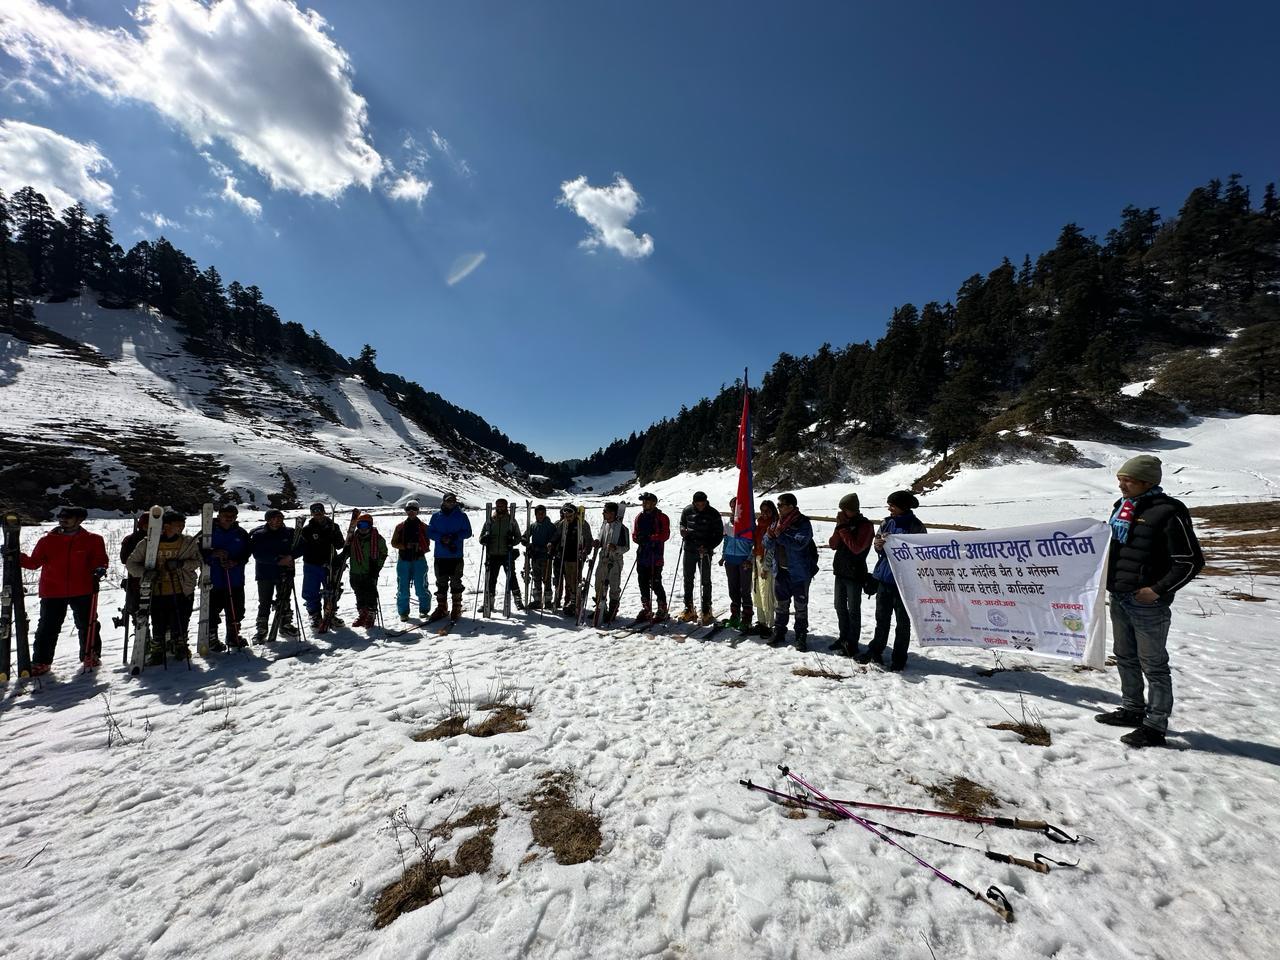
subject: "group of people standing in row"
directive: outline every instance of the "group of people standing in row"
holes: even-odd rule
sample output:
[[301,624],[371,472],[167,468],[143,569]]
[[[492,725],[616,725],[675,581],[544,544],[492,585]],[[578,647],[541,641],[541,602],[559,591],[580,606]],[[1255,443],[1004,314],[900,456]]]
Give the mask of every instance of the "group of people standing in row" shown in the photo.
[[[379,609],[377,579],[390,553],[370,514],[356,512],[345,534],[317,502],[306,525],[290,530],[280,510],[267,510],[263,524],[250,533],[239,526],[236,505],[220,507],[208,547],[184,531],[186,517],[175,511],[165,511],[153,566],[147,567],[147,514],[121,545],[120,558],[127,570],[125,613],[137,610],[142,578],[150,575],[150,662],[189,657],[187,635],[200,566],[208,564],[211,580],[208,644],[212,653],[247,645],[242,633],[247,562],[254,560],[258,599],[255,642],[268,640],[268,618],[276,610],[281,634],[296,635],[292,606],[296,560],[302,558],[302,601],[318,633],[341,623],[333,615],[335,579],[347,568],[359,615],[352,626],[373,626]],[[1162,492],[1160,459],[1142,454],[1124,463],[1116,475],[1122,496],[1112,507],[1107,579],[1115,652],[1123,694],[1121,708],[1096,715],[1102,724],[1134,728],[1122,741],[1137,747],[1163,744],[1173,701],[1167,646],[1172,598],[1205,564],[1186,506]],[[618,615],[626,553],[636,546],[634,563],[641,599],[637,622],[670,617],[662,569],[672,526],[653,493],[641,494],[641,509],[628,530],[617,503],[606,503],[601,526],[594,535],[579,507],[565,503],[555,524],[540,504],[528,529],[522,532],[506,501],[498,499],[479,536],[486,562],[485,611],[491,611],[499,574],[504,571],[518,608],[524,607],[514,566],[521,546],[527,550],[528,606],[581,618],[586,600],[583,567],[594,557],[596,623],[609,625]],[[723,517],[699,490],[681,513],[677,530],[683,577],[682,621],[712,624],[712,559],[720,547],[730,601],[728,627],[743,634],[760,633],[775,647],[785,643],[791,618],[797,650],[808,650],[809,589],[819,565],[813,527],[790,492],[762,503],[750,527]],[[834,598],[839,631],[831,648],[862,663],[881,662],[893,632],[889,670],[905,669],[912,627],[884,549],[887,536],[926,533],[913,493],[901,489],[887,496],[887,517],[877,526],[861,512],[857,494],[843,496],[827,546],[833,551]],[[83,528],[85,509],[66,506],[58,514],[58,525],[19,559],[25,569],[40,569],[40,613],[31,665],[33,675],[48,674],[66,612],[71,610],[80,639],[80,657],[88,668],[100,663],[101,637],[95,611],[98,585],[108,570],[104,538]],[[397,611],[407,621],[413,592],[421,617],[459,619],[463,613],[463,543],[473,535],[470,520],[450,492],[428,522],[419,518],[419,503],[409,500],[389,546],[397,552]],[[875,595],[875,629],[869,646],[859,651],[862,596]],[[433,551],[437,604],[428,614],[427,555]],[[222,616],[227,620],[226,643],[218,639]],[[695,575],[700,581],[700,606],[695,610]]]

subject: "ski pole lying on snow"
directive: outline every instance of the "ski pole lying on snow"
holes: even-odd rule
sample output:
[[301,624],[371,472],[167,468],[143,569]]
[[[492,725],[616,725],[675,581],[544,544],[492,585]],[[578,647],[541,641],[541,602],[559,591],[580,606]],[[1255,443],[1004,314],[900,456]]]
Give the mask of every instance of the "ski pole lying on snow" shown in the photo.
[[830,799],[783,765],[779,765],[778,769],[787,777],[849,819],[857,823],[879,838],[905,853],[939,879],[958,889],[964,890],[976,900],[991,909],[1007,923],[1011,923],[1014,919],[1013,908],[1001,890],[994,885],[990,885],[984,895],[963,883],[952,878],[931,864],[910,851],[866,820],[850,812],[837,802]]
[[[1065,867],[1077,867],[1079,862],[1058,861],[1036,852],[1030,860],[1010,854],[993,851],[941,838],[921,834],[875,821],[867,818],[863,818],[865,822],[899,835],[940,843],[952,847],[980,853],[992,861],[1020,866],[1042,873],[1050,873],[1050,864]],[[804,797],[790,795],[755,784],[749,780],[739,780],[740,784],[750,790],[759,791],[779,802],[822,812],[838,814],[836,809],[824,803]]]

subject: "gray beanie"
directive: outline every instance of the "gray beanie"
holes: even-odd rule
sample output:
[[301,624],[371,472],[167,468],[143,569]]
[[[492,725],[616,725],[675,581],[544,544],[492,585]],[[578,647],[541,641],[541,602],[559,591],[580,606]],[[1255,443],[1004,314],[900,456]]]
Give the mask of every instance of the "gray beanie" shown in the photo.
[[839,504],[839,508],[848,513],[857,513],[860,509],[860,502],[857,493],[849,493],[840,499]]
[[1143,453],[1128,460],[1116,472],[1116,476],[1126,476],[1136,480],[1153,484],[1159,484],[1162,477],[1162,462],[1158,457]]

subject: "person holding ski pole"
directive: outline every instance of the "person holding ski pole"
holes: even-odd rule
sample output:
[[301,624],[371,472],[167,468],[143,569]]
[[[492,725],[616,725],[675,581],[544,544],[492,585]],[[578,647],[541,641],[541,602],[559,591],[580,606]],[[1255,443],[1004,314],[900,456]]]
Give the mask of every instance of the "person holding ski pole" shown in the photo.
[[456,494],[447,491],[442,498],[441,509],[432,515],[428,525],[428,538],[436,543],[434,565],[437,605],[429,617],[429,622],[438,620],[446,616],[446,598],[451,592],[452,606],[448,613],[449,619],[455,622],[460,619],[465,588],[463,583],[464,563],[464,541],[472,537],[472,528],[468,517],[458,504]]
[[292,596],[294,558],[292,554],[295,531],[286,527],[283,512],[275,508],[265,511],[263,524],[250,533],[250,549],[255,562],[255,574],[258,591],[258,604],[254,644],[266,643],[273,606],[279,604],[281,613],[279,631],[289,637],[297,636],[298,630],[293,621]]
[[779,517],[770,527],[765,539],[766,546],[772,548],[774,585],[777,604],[773,633],[768,646],[779,647],[785,643],[790,610],[793,600],[795,607],[794,631],[797,651],[807,652],[808,600],[810,583],[817,569],[817,556],[811,522],[799,511],[796,497],[788,492],[778,497]]
[[1186,506],[1162,491],[1162,461],[1153,455],[1139,455],[1123,463],[1116,476],[1122,497],[1113,504],[1110,522],[1112,537],[1108,559],[1107,586],[1115,657],[1121,685],[1122,703],[1119,709],[1094,716],[1100,724],[1135,728],[1119,739],[1129,747],[1163,746],[1174,701],[1167,646],[1173,598],[1204,566],[1204,558]]
[[[595,604],[598,617],[598,625],[608,625],[615,619],[620,602],[621,580],[626,555],[631,545],[628,530],[619,517],[619,504],[612,502],[604,504],[602,536],[592,544],[601,551],[595,579]],[[606,607],[606,590],[608,594]]]
[[[164,664],[167,654],[177,660],[190,660],[189,639],[189,625],[194,606],[198,572],[203,563],[199,537],[182,534],[186,518],[181,512],[170,509],[163,514],[151,595],[151,630],[146,657],[147,666]],[[145,540],[136,546],[126,565],[133,576],[145,576],[147,544]]]
[[350,557],[349,581],[356,599],[358,616],[351,626],[371,628],[377,625],[378,601],[377,583],[380,572],[388,557],[387,542],[376,529],[371,515],[364,513],[359,516],[354,529],[346,542]]
[[302,549],[303,571],[302,598],[314,632],[321,628],[323,595],[328,582],[330,566],[334,551],[343,549],[344,533],[327,513],[325,504],[317,502],[310,505],[310,518],[302,531]]
[[[638,583],[643,607],[635,619],[639,622],[666,620],[668,613],[668,599],[662,580],[665,543],[670,539],[670,525],[668,516],[657,507],[658,497],[649,491],[641,494],[642,508],[633,521],[632,538],[637,548],[636,566]],[[656,613],[651,606],[651,597],[655,593],[657,602]]]
[[530,562],[530,574],[529,609],[540,609],[551,606],[554,589],[553,558],[559,546],[559,529],[548,517],[546,507],[539,503],[534,508],[534,522],[524,535],[523,542],[527,549]]
[[872,542],[878,558],[871,576],[877,581],[875,614],[876,624],[872,641],[865,652],[857,656],[856,661],[863,664],[874,662],[883,666],[883,653],[887,645],[891,622],[894,622],[894,642],[889,669],[896,672],[905,669],[911,636],[911,625],[907,609],[901,598],[885,549],[886,538],[893,534],[922,534],[927,532],[926,527],[912,511],[920,504],[914,494],[906,490],[900,490],[887,495],[887,508],[889,515],[882,523]]
[[410,583],[416,597],[419,616],[425,618],[429,612],[429,596],[427,578],[427,554],[431,548],[427,525],[419,519],[420,506],[417,500],[409,500],[404,507],[406,519],[395,526],[390,546],[398,551],[396,568],[397,574],[397,610],[401,621],[409,620],[410,600]]
[[[127,620],[131,620],[138,606],[141,579],[130,576],[127,572],[121,582],[121,588],[124,592],[123,606],[119,609],[120,617],[113,619],[113,624],[118,628],[123,627]],[[149,513],[143,512],[136,518],[134,530],[124,537],[119,548],[118,560],[122,566],[126,564],[129,556],[138,543],[146,540],[149,517]]]
[[581,565],[590,551],[591,539],[590,532],[576,507],[567,502],[561,509],[561,520],[557,523],[559,554],[555,604],[566,617],[577,617],[579,612]]
[[829,540],[829,545],[835,552],[833,563],[834,583],[834,599],[840,635],[831,648],[848,658],[858,655],[860,631],[860,615],[863,587],[868,575],[867,560],[875,530],[871,521],[861,514],[858,494],[850,493],[840,499],[835,528]]
[[727,626],[741,634],[750,633],[753,623],[752,570],[753,565],[754,537],[752,533],[737,535],[733,529],[733,513],[738,499],[734,496],[729,503],[729,517],[723,521],[724,535],[722,556],[719,563],[725,568],[730,602],[730,616]]
[[486,582],[484,602],[484,609],[492,611],[499,571],[505,571],[508,586],[514,597],[517,609],[523,609],[518,583],[513,576],[514,551],[521,540],[521,532],[516,518],[509,513],[507,500],[500,498],[495,501],[493,514],[482,527],[479,542],[486,547]]
[[108,561],[104,540],[100,535],[84,530],[81,523],[88,517],[84,507],[68,506],[58,512],[58,526],[40,538],[30,555],[19,553],[21,568],[40,571],[39,588],[39,618],[35,636],[31,667],[32,676],[41,676],[50,672],[57,641],[67,610],[71,610],[79,638],[81,663],[88,668],[99,666],[101,654],[100,626],[91,614],[97,583],[106,572]]
[[[219,508],[211,536],[211,547],[205,554],[211,577],[208,641],[210,652],[223,652],[229,647],[239,649],[247,645],[241,634],[241,626],[245,612],[245,567],[251,555],[250,536],[238,522],[238,508],[233,504],[225,504]],[[227,640],[225,646],[217,636],[223,612],[227,615]]]
[[773,562],[773,544],[765,545],[765,535],[778,518],[778,512],[773,500],[765,499],[760,502],[754,534],[753,565],[754,571],[752,591],[757,621],[753,629],[761,637],[771,637],[776,609],[776,597],[774,591]]
[[[706,493],[699,491],[694,494],[692,503],[682,511],[679,530],[684,543],[683,573],[684,577],[684,610],[678,619],[683,622],[699,621],[702,626],[713,624],[711,567],[714,552],[724,538],[724,527],[719,513],[710,506]],[[693,597],[694,570],[699,570],[701,575],[701,618],[694,612]]]

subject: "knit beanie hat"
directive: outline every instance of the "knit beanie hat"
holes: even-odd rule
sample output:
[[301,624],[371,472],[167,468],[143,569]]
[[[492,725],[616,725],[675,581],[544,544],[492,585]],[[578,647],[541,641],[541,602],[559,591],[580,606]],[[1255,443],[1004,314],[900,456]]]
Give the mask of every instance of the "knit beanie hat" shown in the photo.
[[1117,476],[1126,476],[1136,480],[1153,484],[1159,484],[1162,477],[1162,462],[1158,457],[1143,453],[1128,460],[1117,470]]
[[855,493],[849,493],[840,499],[839,504],[839,508],[848,513],[855,513],[859,512],[860,506],[859,496]]
[[919,500],[909,491],[905,490],[893,491],[886,499],[886,502],[893,505],[904,511],[909,511],[913,510],[919,506]]

